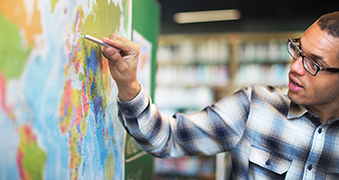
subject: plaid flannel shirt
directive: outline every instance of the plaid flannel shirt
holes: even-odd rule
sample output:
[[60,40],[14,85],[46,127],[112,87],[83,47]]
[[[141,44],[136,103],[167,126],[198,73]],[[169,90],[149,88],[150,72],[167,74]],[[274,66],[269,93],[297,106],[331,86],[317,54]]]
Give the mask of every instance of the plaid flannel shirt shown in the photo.
[[171,158],[176,158],[189,155],[213,155],[217,153],[226,151],[231,153],[234,175],[235,179],[313,179],[339,179],[339,123],[338,119],[334,119],[325,124],[320,124],[319,119],[302,106],[290,102],[287,96],[287,91],[279,88],[256,86],[250,86],[244,89],[240,90],[199,112],[188,115],[177,113],[172,117],[167,117],[161,114],[145,92],[141,91],[136,98],[129,102],[119,102],[119,116],[128,133],[130,133],[144,150],[158,157]]

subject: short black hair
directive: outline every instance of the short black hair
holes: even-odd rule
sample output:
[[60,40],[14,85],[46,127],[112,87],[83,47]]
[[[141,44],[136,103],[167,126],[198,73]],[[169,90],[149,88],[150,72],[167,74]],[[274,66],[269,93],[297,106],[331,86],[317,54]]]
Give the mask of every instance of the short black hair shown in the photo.
[[323,15],[319,18],[318,22],[317,22],[321,29],[321,30],[326,31],[326,32],[334,37],[339,38],[339,11],[335,11],[337,12],[328,13]]

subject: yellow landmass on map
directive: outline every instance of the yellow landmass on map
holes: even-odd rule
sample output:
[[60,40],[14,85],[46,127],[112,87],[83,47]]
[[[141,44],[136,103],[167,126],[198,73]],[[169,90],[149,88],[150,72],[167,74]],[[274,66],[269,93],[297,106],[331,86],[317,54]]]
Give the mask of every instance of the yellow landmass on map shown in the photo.
[[[118,4],[112,2],[108,3],[104,0],[97,0],[95,5],[93,6],[92,13],[87,16],[84,21],[81,28],[81,34],[85,35],[86,34],[96,37],[100,39],[103,37],[109,37],[110,34],[119,32],[119,27],[122,26],[120,19],[122,12]],[[96,81],[96,86],[98,87],[97,92],[100,97],[103,98],[103,108],[107,106],[109,93],[111,84],[109,82],[110,76],[108,72],[108,63],[106,59],[102,56],[98,45],[92,42],[86,41],[82,41],[82,52],[91,56],[90,49],[95,49],[98,54],[98,58],[101,62],[101,68],[96,69],[98,72],[95,77]],[[88,91],[90,88],[92,78],[89,78],[89,82],[85,84]],[[83,58],[82,60],[83,66],[87,66],[86,65]],[[90,76],[94,75],[90,70],[89,72]]]
[[108,156],[105,168],[105,179],[108,180],[113,180],[114,176],[114,156],[112,154],[112,150],[109,154],[109,156]]
[[54,11],[56,4],[59,0],[51,0],[51,12],[55,12]]

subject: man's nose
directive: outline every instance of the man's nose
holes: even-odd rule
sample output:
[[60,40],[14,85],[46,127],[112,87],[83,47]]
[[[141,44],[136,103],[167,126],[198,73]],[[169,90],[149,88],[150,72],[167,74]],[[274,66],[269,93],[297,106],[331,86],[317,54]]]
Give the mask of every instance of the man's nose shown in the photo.
[[293,61],[290,67],[290,72],[297,74],[301,76],[305,75],[306,70],[303,65],[303,61],[302,58],[303,60],[302,56],[299,56],[297,59],[293,59]]

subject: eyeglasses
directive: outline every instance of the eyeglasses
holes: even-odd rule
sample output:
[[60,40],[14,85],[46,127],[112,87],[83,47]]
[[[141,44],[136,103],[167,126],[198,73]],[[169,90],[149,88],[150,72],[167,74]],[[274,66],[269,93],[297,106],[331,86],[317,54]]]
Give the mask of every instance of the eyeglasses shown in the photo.
[[319,71],[320,71],[339,72],[339,68],[336,68],[322,67],[317,63],[310,58],[306,56],[301,53],[300,44],[300,38],[295,38],[297,39],[288,39],[287,48],[288,53],[296,60],[300,57],[302,57],[303,66],[311,75],[316,76]]

